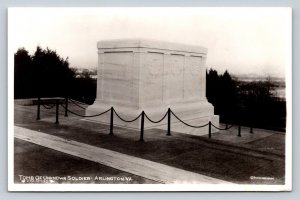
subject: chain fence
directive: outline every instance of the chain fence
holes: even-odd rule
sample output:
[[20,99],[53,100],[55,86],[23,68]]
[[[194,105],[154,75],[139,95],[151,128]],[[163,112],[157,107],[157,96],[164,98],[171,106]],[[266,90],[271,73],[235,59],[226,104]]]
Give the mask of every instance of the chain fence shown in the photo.
[[[92,115],[83,115],[69,109],[68,104],[69,101],[81,109],[87,109],[81,105],[89,105],[84,103],[73,100],[66,97],[64,104],[59,103],[59,100],[56,99],[56,104],[45,105],[43,101],[39,97],[38,99],[37,120],[40,120],[40,105],[47,109],[53,109],[56,105],[56,124],[60,123],[59,122],[59,106],[65,109],[65,118],[70,113],[76,116],[84,118],[97,117],[105,114],[110,111],[110,135],[113,135],[114,119],[114,114],[122,121],[126,123],[131,123],[138,120],[140,117],[140,127],[141,125],[140,134],[140,141],[145,141],[143,140],[144,130],[144,120],[145,118],[152,123],[156,124],[162,122],[166,118],[168,118],[167,123],[168,128],[167,131],[167,135],[170,136],[171,134],[171,117],[173,116],[180,122],[189,127],[194,128],[203,128],[208,126],[208,137],[211,138],[212,136],[212,127],[216,129],[225,131],[231,129],[235,125],[228,126],[227,123],[225,128],[221,128],[216,126],[210,120],[208,123],[201,125],[192,125],[184,121],[178,116],[169,108],[167,112],[163,116],[161,119],[157,120],[152,119],[143,111],[136,117],[132,119],[125,119],[112,107],[100,113]],[[241,137],[241,127],[242,126],[238,125],[238,136]],[[253,128],[251,127],[250,133],[253,133]]]

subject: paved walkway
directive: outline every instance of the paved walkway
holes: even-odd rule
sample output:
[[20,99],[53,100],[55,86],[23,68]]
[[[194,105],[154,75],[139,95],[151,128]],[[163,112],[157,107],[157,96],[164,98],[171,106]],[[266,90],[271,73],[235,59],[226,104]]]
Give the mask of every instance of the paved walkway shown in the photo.
[[14,130],[16,138],[36,144],[52,149],[88,160],[92,161],[117,169],[152,180],[157,182],[170,184],[175,183],[206,184],[231,184],[231,183],[217,179],[180,169],[143,159],[127,155],[106,149],[93,146],[70,140],[69,140],[39,132],[15,126]]

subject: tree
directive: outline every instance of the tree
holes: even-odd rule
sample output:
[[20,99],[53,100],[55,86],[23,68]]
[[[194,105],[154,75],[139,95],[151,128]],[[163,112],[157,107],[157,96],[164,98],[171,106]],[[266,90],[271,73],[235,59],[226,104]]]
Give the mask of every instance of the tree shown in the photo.
[[276,84],[269,76],[265,81],[240,81],[233,79],[227,70],[225,71],[223,75],[219,75],[216,70],[210,69],[207,73],[207,98],[210,103],[212,103],[215,109],[215,114],[220,115],[220,122],[229,122],[235,124],[279,130],[285,130],[286,114],[286,102],[273,96]]
[[236,120],[236,117],[238,113],[238,100],[237,85],[235,79],[234,81],[226,69],[223,75],[220,76],[220,88],[219,92],[218,104],[220,108],[220,114],[224,116],[226,122],[230,121]]
[[80,75],[80,78],[87,79],[91,79],[91,77],[90,77],[92,74],[92,72],[87,69],[84,69]]
[[36,79],[35,79],[38,85],[37,89],[38,95],[45,96],[64,96],[67,91],[68,85],[68,81],[69,83],[72,73],[72,72],[69,68],[68,58],[64,59],[59,56],[56,52],[47,48],[44,50],[38,46],[32,58],[33,62],[34,70]]
[[[219,76],[216,70],[213,70],[212,68],[207,72],[206,70],[206,94],[208,101],[214,105],[215,106],[217,105],[219,90],[219,80],[220,82]],[[215,113],[218,113],[218,108],[215,107]]]
[[239,81],[238,86],[239,84],[239,99],[242,110],[242,116],[244,116],[244,124],[249,125],[253,125],[257,127],[280,130],[285,130],[286,106],[286,102],[284,101],[278,100],[278,98],[274,96],[272,91],[274,91],[276,86],[274,81],[269,77],[264,81],[250,81],[252,82]]
[[32,96],[33,92],[33,91],[29,89],[34,87],[33,83],[32,78],[33,77],[32,72],[33,71],[32,58],[29,54],[28,51],[23,48],[20,48],[14,55],[14,66],[15,64],[14,74],[15,78],[14,79],[14,84],[15,88],[14,93],[15,98],[20,98],[28,96]]
[[64,59],[55,51],[48,48],[43,49],[38,45],[33,55],[29,55],[28,51],[23,48],[18,49],[14,55],[15,73],[14,82],[15,80],[15,98],[25,98],[48,97],[68,97],[88,103],[92,103],[96,97],[96,81],[90,77],[92,73],[97,73],[94,71],[84,70],[82,74],[76,79],[78,69],[69,67],[68,57]]
[[237,105],[238,99],[236,81],[232,79],[230,75],[227,70],[225,71],[223,75],[219,75],[217,71],[212,69],[210,69],[207,73],[207,77],[206,92],[208,101],[213,104],[213,105],[215,109],[215,114],[221,115],[220,116],[221,121],[232,121],[233,119],[237,114]]
[[28,51],[23,48],[18,49],[14,56],[15,64],[15,98],[26,98],[39,97],[63,96],[67,90],[68,84],[70,80],[74,74],[72,70],[69,69],[69,65],[68,58],[64,59],[59,56],[56,52],[47,48],[44,51],[39,45],[32,57],[29,55]]

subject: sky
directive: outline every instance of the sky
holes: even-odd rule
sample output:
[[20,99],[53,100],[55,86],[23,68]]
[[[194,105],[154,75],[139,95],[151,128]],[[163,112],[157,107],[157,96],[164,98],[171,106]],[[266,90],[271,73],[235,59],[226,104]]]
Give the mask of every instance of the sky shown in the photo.
[[71,67],[97,69],[97,42],[101,40],[133,38],[142,38],[202,46],[208,48],[206,67],[215,69],[222,74],[226,70],[233,74],[251,74],[284,77],[287,69],[291,67],[291,11],[287,8],[159,8],[124,8],[15,8],[9,9],[8,24],[8,37],[9,57],[19,48],[23,47],[33,54],[37,46],[54,50],[65,59],[67,56]]

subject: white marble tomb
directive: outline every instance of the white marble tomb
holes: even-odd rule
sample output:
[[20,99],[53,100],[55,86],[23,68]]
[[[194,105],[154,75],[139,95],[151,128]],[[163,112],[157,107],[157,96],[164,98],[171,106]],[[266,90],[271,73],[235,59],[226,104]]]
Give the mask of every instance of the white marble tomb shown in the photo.
[[[210,121],[217,126],[219,126],[219,116],[214,115],[214,108],[207,100],[205,92],[206,88],[206,70],[205,65],[207,53],[207,49],[203,47],[158,41],[139,39],[124,39],[122,40],[107,40],[98,42],[98,65],[97,96],[94,104],[88,107],[86,111],[87,115],[97,114],[106,110],[113,106],[118,113],[125,119],[130,120],[136,117],[144,110],[151,119],[158,120],[166,113],[169,107],[183,120],[188,123],[194,125],[202,125]],[[188,127],[173,117],[171,119],[171,130],[184,133],[196,135],[203,135],[208,133],[208,127],[197,129]],[[140,129],[140,120],[130,123],[121,122],[115,115],[114,120],[114,125],[119,126],[123,126],[136,129]],[[154,128],[167,129],[167,118],[159,124],[154,124],[145,119],[145,129],[150,128]],[[102,116],[90,119],[97,122],[106,123],[110,123],[110,112]],[[215,132],[214,127],[211,131]]]

